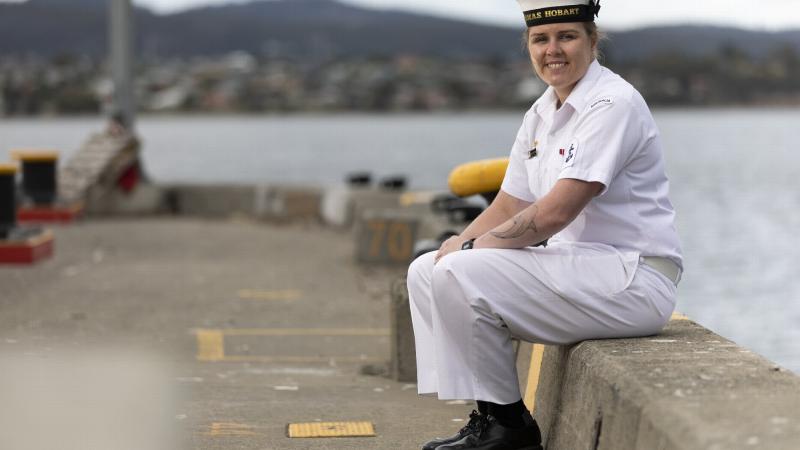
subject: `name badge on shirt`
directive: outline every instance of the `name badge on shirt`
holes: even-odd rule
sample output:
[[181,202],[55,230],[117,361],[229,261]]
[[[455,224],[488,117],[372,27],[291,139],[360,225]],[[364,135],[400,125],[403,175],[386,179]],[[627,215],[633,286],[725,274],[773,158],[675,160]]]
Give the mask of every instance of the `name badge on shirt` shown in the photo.
[[606,98],[602,98],[598,99],[591,104],[589,110],[593,109],[599,106],[605,105],[609,105],[613,104],[613,99],[610,97],[604,97]]

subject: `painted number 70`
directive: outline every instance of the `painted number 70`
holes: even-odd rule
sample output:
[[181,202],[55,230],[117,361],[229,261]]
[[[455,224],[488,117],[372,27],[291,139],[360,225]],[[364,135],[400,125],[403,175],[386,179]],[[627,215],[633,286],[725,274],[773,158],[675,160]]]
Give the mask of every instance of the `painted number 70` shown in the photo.
[[385,253],[392,261],[399,262],[405,262],[409,260],[412,254],[413,248],[413,234],[409,223],[405,222],[390,222],[378,220],[368,221],[368,228],[371,233],[370,244],[368,254],[369,258],[378,258]]

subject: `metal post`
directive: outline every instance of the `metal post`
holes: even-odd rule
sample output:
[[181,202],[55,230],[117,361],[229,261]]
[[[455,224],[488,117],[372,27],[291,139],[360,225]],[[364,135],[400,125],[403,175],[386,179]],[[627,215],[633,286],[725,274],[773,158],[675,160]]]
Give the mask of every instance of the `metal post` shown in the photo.
[[114,89],[112,109],[112,119],[119,121],[121,125],[133,131],[135,115],[135,103],[133,91],[132,61],[133,53],[132,49],[133,31],[133,18],[130,0],[111,0],[109,27],[110,43],[110,59]]

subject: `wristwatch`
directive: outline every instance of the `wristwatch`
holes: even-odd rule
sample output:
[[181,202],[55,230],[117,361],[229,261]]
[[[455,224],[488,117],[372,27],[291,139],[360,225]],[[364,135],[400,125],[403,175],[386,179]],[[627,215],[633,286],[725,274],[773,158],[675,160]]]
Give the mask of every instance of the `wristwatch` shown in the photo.
[[464,242],[461,247],[461,250],[466,250],[473,249],[474,247],[475,238],[474,238]]

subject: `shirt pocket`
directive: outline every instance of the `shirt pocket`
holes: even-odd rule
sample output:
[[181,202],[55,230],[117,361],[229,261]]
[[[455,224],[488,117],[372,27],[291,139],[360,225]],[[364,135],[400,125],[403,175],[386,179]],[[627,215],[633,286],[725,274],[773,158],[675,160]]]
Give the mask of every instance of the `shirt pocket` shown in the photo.
[[542,155],[538,164],[537,173],[538,188],[540,192],[539,196],[547,194],[554,186],[557,181],[560,174],[563,162],[563,158],[558,153],[558,148],[555,148]]
[[574,141],[571,138],[562,140],[559,145],[553,147],[546,161],[543,165],[545,166],[543,171],[549,191],[555,184],[564,169],[567,150]]
[[555,153],[547,162],[544,166],[543,172],[545,181],[546,189],[549,192],[554,186],[557,181],[561,171],[562,163],[562,158],[557,154],[558,150],[556,149]]

